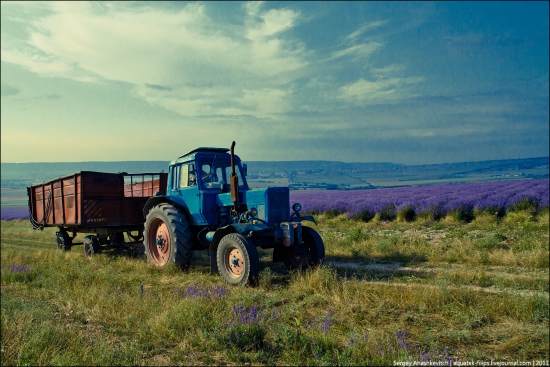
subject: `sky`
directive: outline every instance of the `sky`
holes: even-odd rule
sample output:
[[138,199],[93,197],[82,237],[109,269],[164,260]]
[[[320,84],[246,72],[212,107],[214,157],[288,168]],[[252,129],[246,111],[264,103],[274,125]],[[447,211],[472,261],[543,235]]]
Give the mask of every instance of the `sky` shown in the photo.
[[170,161],[200,146],[228,148],[236,140],[235,153],[246,161],[324,160],[350,162],[388,162],[412,165],[539,157],[549,156],[549,2],[19,2],[1,1],[1,162]]

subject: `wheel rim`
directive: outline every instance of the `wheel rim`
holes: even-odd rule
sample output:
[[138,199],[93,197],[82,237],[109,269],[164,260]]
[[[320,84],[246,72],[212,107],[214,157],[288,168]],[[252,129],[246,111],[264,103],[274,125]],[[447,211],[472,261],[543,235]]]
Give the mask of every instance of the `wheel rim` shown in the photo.
[[238,248],[234,247],[229,247],[225,253],[224,260],[225,265],[227,272],[232,278],[239,278],[244,270],[244,258],[242,252]]
[[164,266],[168,262],[171,251],[171,244],[170,235],[166,224],[161,218],[154,218],[151,222],[148,234],[148,249],[152,262],[159,267]]
[[62,234],[59,234],[57,237],[57,249],[61,251],[63,251],[65,249],[64,242],[65,242],[63,236],[62,238]]

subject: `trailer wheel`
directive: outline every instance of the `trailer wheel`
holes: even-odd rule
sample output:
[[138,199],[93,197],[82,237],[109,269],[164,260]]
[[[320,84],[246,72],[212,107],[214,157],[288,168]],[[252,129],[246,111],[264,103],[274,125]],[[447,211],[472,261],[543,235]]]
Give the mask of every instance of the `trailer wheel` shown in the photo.
[[325,248],[321,237],[313,228],[304,226],[302,229],[302,239],[303,243],[302,246],[290,247],[281,247],[283,260],[288,270],[295,269],[305,270],[307,268],[316,266],[321,264],[325,256]]
[[254,285],[259,269],[259,257],[256,248],[251,240],[239,234],[232,233],[223,237],[218,245],[216,257],[217,264],[220,275],[229,283],[233,285],[240,285],[249,283]]
[[84,251],[84,255],[89,259],[93,259],[94,255],[100,253],[101,249],[99,241],[96,236],[89,235],[84,238],[83,243]]
[[56,232],[56,238],[57,250],[65,252],[66,251],[70,251],[70,250],[72,246],[72,240],[69,236],[66,230],[61,230],[58,232]]
[[165,268],[169,262],[175,263],[183,269],[188,268],[192,254],[192,248],[191,235],[188,222],[182,212],[170,204],[163,203],[153,207],[147,215],[145,226],[145,231],[144,246],[148,262],[152,263],[158,267]]

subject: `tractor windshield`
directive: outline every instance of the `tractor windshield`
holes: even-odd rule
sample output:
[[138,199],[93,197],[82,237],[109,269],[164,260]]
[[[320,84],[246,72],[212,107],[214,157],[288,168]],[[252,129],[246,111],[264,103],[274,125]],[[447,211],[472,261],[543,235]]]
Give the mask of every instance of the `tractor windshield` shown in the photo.
[[[207,189],[213,188],[214,189],[220,189],[224,183],[229,188],[230,176],[232,171],[231,166],[230,158],[226,156],[216,156],[214,157],[202,157],[199,161],[199,169],[198,173],[200,178],[200,184],[202,188]],[[237,174],[240,188],[245,188],[246,184],[242,174],[240,162],[236,159],[235,166],[235,173]]]

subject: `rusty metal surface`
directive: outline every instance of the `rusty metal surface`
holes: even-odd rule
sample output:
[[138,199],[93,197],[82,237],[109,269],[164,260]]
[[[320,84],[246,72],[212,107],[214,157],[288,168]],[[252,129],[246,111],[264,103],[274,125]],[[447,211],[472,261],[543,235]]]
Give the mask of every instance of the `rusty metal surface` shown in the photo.
[[298,245],[302,245],[302,227],[301,223],[297,222],[283,222],[279,225],[283,233],[283,245],[287,247]]
[[[29,205],[33,220],[47,226],[77,226],[81,228],[113,227],[144,224],[142,210],[148,198],[158,191],[166,193],[167,174],[163,173],[131,174],[133,175],[84,171],[36,185],[28,188]],[[131,184],[125,184],[128,180]]]

